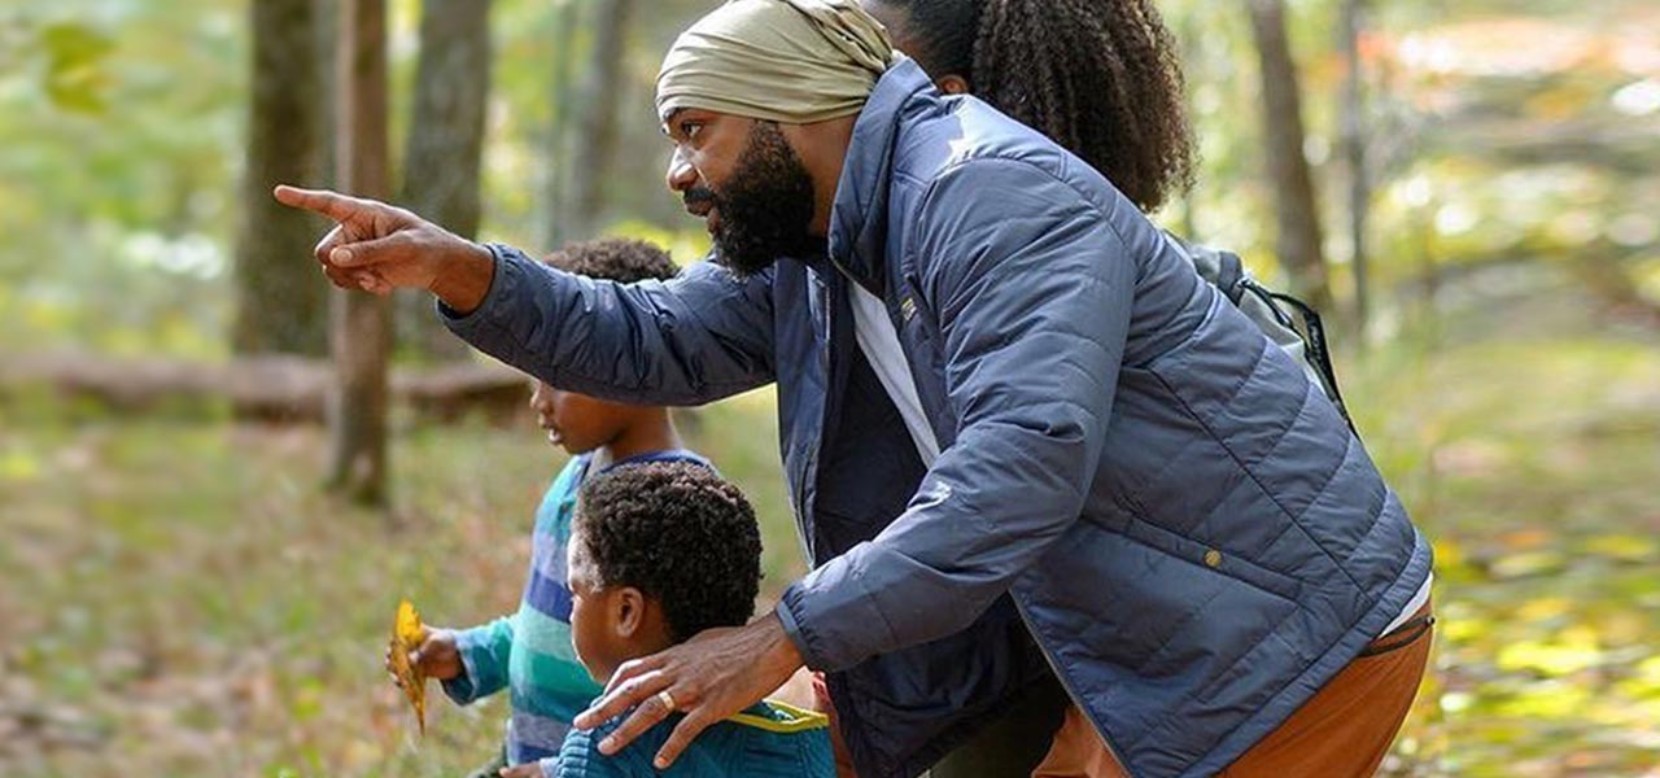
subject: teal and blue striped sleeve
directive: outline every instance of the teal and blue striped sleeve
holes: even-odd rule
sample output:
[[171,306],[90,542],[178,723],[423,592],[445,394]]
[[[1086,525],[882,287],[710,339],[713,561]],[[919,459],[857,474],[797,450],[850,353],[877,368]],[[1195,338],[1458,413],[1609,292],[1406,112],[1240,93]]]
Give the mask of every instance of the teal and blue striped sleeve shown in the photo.
[[445,692],[457,705],[464,705],[496,693],[509,684],[509,659],[514,638],[514,617],[500,617],[486,625],[457,632],[456,643],[464,669],[461,675],[442,684]]

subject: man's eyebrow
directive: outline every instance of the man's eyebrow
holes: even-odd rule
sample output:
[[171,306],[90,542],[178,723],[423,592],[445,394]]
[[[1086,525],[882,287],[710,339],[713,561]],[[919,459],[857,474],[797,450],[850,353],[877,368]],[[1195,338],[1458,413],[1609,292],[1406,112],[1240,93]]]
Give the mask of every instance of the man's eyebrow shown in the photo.
[[672,137],[672,131],[671,129],[674,117],[682,113],[686,108],[674,108],[662,117],[659,129],[666,136]]

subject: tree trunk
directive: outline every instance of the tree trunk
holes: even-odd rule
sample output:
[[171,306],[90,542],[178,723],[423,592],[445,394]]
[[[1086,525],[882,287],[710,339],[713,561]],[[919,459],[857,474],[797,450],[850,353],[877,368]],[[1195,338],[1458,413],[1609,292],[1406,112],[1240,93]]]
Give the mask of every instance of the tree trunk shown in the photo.
[[1369,257],[1366,242],[1366,234],[1371,192],[1366,153],[1365,107],[1359,47],[1359,38],[1363,25],[1363,0],[1342,0],[1340,25],[1340,47],[1346,67],[1341,105],[1341,142],[1348,172],[1348,234],[1351,250],[1351,268],[1354,286],[1354,308],[1352,320],[1358,343],[1364,348],[1370,311]]
[[606,181],[618,134],[614,96],[620,92],[627,30],[634,0],[598,0],[592,27],[592,36],[582,91],[577,106],[575,149],[570,161],[568,239],[589,239],[595,237],[603,226],[601,220],[606,202]]
[[1331,310],[1332,299],[1322,252],[1318,211],[1311,173],[1304,151],[1305,136],[1296,67],[1289,51],[1283,0],[1247,0],[1259,61],[1262,86],[1264,131],[1269,171],[1275,194],[1275,207],[1278,217],[1277,251],[1280,260],[1290,274],[1294,291],[1321,312]]
[[311,0],[253,0],[250,16],[253,33],[252,94],[235,257],[235,281],[238,302],[231,335],[233,351],[242,354],[267,353],[322,354],[326,348],[325,311],[327,285],[320,283],[311,251],[324,222],[306,213],[277,203],[270,193],[277,183],[315,185],[320,167],[320,108],[312,93],[318,78],[315,19]]
[[[480,177],[491,61],[490,0],[424,0],[420,30],[420,55],[399,202],[427,219],[471,240],[477,235],[481,211]],[[399,341],[432,358],[453,359],[466,356],[468,348],[443,327],[434,315],[430,294],[407,290],[398,295]]]
[[[391,342],[390,301],[363,292],[335,290],[331,298],[331,340],[338,381],[328,403],[330,442],[329,485],[358,503],[383,506],[387,500],[387,371]],[[389,194],[387,131],[388,113],[385,0],[342,0],[338,47],[337,158],[337,186],[344,192],[384,200]]]
[[552,68],[548,100],[551,110],[544,146],[546,157],[540,168],[540,190],[543,196],[542,218],[538,220],[539,236],[543,249],[552,250],[568,239],[569,200],[568,193],[571,140],[569,104],[574,102],[571,92],[572,73],[576,59],[580,9],[578,0],[559,0],[553,10],[549,49]]
[[[315,72],[313,104],[317,107],[319,135],[323,140],[318,143],[319,167],[316,179],[320,187],[334,189],[336,184],[338,142],[331,142],[339,125],[336,114],[339,100],[338,66],[319,66],[312,68]],[[338,0],[311,0],[315,24],[315,50],[318,54],[318,63],[331,62],[338,57],[341,16]]]

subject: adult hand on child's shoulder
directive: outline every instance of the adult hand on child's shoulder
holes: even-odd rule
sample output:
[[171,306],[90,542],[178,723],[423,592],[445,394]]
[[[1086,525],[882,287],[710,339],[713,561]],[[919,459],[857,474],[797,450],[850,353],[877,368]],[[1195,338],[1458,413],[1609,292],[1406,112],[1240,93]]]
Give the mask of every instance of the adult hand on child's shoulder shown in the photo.
[[612,677],[604,694],[573,722],[578,729],[594,728],[628,711],[626,719],[600,742],[600,752],[612,756],[675,712],[684,714],[655,756],[654,768],[665,771],[701,731],[757,702],[776,689],[804,663],[802,657],[775,613],[743,627],[707,629],[685,642],[655,654],[623,663]]
[[[452,680],[461,675],[464,669],[456,641],[456,632],[450,629],[434,628],[423,625],[421,643],[409,657],[411,664],[427,677],[443,681]],[[386,671],[392,676],[394,685],[401,685],[392,669],[391,658],[391,647],[389,646],[384,657]]]

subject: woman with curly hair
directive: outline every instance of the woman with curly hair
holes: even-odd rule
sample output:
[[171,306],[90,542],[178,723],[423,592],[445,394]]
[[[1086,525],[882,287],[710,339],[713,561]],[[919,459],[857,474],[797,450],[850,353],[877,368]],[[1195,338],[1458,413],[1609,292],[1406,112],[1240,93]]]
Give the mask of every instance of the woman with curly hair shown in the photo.
[[1194,154],[1192,136],[1185,112],[1180,57],[1152,0],[862,0],[863,7],[887,27],[896,47],[914,59],[949,94],[969,93],[1051,138],[1100,171],[1131,201],[1150,213],[1190,183]]

